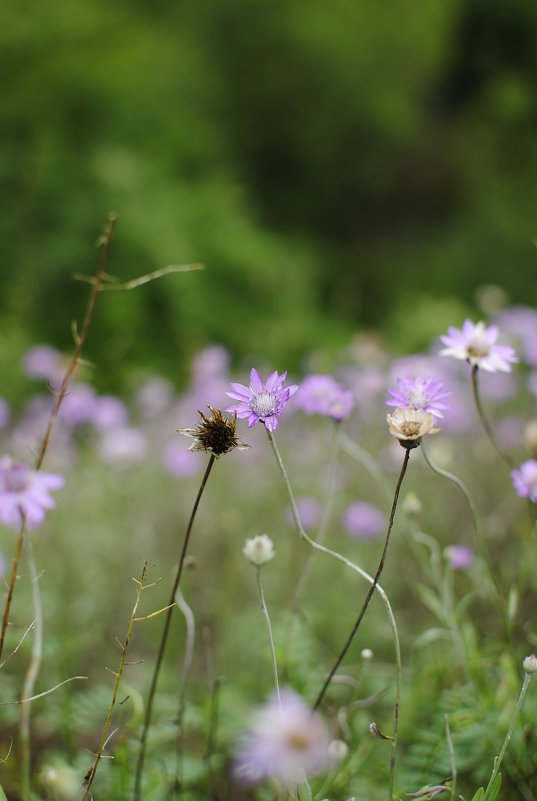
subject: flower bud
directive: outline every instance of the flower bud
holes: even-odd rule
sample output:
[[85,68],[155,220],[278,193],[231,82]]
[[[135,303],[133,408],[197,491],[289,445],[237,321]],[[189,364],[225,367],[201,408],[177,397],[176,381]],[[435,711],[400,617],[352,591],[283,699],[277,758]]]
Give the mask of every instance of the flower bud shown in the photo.
[[523,667],[524,671],[528,674],[532,674],[537,672],[537,656],[534,654],[527,656],[523,661]]
[[255,566],[260,566],[270,561],[275,555],[275,553],[272,541],[266,533],[247,540],[243,549],[243,553],[250,562]]

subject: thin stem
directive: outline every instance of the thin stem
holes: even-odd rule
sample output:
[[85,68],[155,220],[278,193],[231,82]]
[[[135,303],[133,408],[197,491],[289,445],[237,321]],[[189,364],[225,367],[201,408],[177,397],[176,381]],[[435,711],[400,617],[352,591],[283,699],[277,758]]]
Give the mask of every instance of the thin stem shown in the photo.
[[113,713],[116,703],[119,687],[126,660],[126,656],[137,611],[141,596],[144,588],[143,584],[147,569],[147,561],[143,567],[141,577],[139,582],[135,601],[130,618],[124,644],[123,644],[120,662],[116,675],[116,679],[112,699],[98,751],[91,769],[88,775],[84,792],[81,801],[85,801],[90,793],[90,789],[92,784],[106,744]]
[[533,676],[533,673],[525,672],[522,686],[511,720],[510,724],[499,755],[495,758],[493,771],[483,797],[483,801],[487,801],[487,797],[489,792],[493,786],[499,771],[502,761],[511,738],[523,703],[526,692]]
[[144,764],[148,732],[151,721],[153,702],[160,670],[166,646],[175,599],[182,573],[185,558],[194,521],[199,504],[208,479],[216,458],[214,454],[211,455],[195,501],[186,532],[181,552],[177,571],[169,601],[170,607],[166,614],[165,624],[157,656],[148,697],[140,744],[140,748],[136,770],[134,790],[134,801],[140,801],[141,795],[141,782]]
[[23,517],[17,540],[15,553],[13,557],[11,576],[3,619],[0,640],[0,660],[3,650],[5,636],[8,625],[9,615],[18,571],[18,567],[24,539],[25,528],[24,523],[24,517]]
[[[42,658],[43,634],[43,616],[39,584],[39,578],[33,554],[32,544],[29,537],[25,535],[24,542],[31,582],[33,611],[35,620],[32,642],[31,657],[24,680],[21,695],[21,701],[32,697]],[[21,796],[24,801],[32,801],[35,797],[31,790],[30,736],[31,703],[21,703],[19,726],[20,763],[21,777]]]
[[493,447],[505,463],[511,468],[513,467],[513,462],[510,456],[504,452],[498,444],[493,432],[492,428],[484,412],[480,397],[478,385],[478,364],[473,364],[471,373],[473,394],[477,411],[484,430]]
[[336,671],[343,659],[360,625],[376,587],[383,569],[391,533],[393,526],[400,490],[407,468],[410,456],[410,449],[405,447],[405,454],[402,466],[396,486],[384,545],[380,560],[374,577],[360,611],[348,638],[340,652],[321,689],[313,708],[317,709],[320,705],[327,689]]
[[450,759],[451,777],[450,801],[454,801],[456,795],[457,775],[457,771],[453,744],[449,724],[447,712],[444,717],[446,741],[447,741],[449,755]]
[[[289,499],[295,524],[300,536],[313,548],[343,563],[347,567],[355,571],[371,585],[374,580],[366,571],[343,555],[311,539],[305,531],[301,523],[292,488],[282,459],[276,444],[273,434],[267,430],[268,437],[282,475]],[[375,588],[380,595],[387,611],[393,635],[395,653],[396,673],[396,683],[394,709],[394,717],[390,777],[390,801],[393,794],[394,773],[398,731],[399,706],[402,680],[402,665],[400,643],[396,622],[390,602],[386,593],[378,581]]]
[[270,619],[264,596],[261,576],[262,566],[256,566],[256,581],[260,598],[262,610],[266,622],[271,653],[275,687],[279,705],[281,710],[281,700],[276,655]]

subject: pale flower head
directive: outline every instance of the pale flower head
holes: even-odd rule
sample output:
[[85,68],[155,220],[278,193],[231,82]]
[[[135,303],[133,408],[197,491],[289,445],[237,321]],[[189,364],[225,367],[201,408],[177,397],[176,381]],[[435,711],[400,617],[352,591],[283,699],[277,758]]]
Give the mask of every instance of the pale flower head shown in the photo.
[[439,429],[434,427],[435,418],[431,412],[425,412],[421,409],[408,408],[397,407],[393,414],[387,414],[386,418],[388,423],[390,433],[399,441],[402,446],[408,449],[415,448],[420,445],[422,437],[428,434],[438,433]]
[[508,345],[502,345],[496,344],[499,332],[497,325],[486,327],[482,320],[476,324],[468,319],[463,322],[462,330],[452,327],[448,327],[448,335],[441,336],[441,341],[446,346],[439,354],[443,356],[451,356],[455,358],[468,361],[473,367],[477,366],[489,372],[510,372],[510,363],[517,363],[518,359],[513,348]]
[[253,565],[258,567],[272,560],[275,555],[272,539],[266,534],[258,535],[251,539],[247,539],[243,549],[243,553],[246,557]]
[[256,783],[269,778],[277,779],[282,785],[290,788],[302,783],[307,777],[321,772],[328,767],[330,760],[329,746],[330,740],[329,732],[323,718],[316,712],[312,712],[300,696],[290,689],[284,689],[281,693],[281,703],[276,695],[255,713],[251,728],[240,740],[234,775],[242,782]]
[[523,661],[523,667],[524,671],[528,674],[532,674],[537,672],[537,658],[535,654],[528,655]]

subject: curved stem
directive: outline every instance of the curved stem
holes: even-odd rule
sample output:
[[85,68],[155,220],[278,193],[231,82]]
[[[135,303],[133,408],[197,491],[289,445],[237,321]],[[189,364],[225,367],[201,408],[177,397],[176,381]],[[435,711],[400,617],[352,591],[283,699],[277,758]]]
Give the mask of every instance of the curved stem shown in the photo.
[[148,732],[151,721],[153,702],[160,670],[167,641],[173,609],[175,605],[175,597],[179,586],[186,554],[193,525],[197,510],[205,487],[216,458],[214,454],[211,455],[195,501],[186,532],[181,552],[177,571],[169,601],[170,607],[167,612],[163,631],[155,665],[148,697],[140,744],[140,749],[137,762],[134,791],[135,801],[140,801],[141,793],[141,782],[144,764]]
[[275,687],[279,705],[281,710],[281,700],[278,673],[277,662],[271,624],[269,615],[264,596],[261,577],[261,566],[256,566],[256,581],[260,598],[261,605],[264,617],[266,622],[269,640],[272,662]]
[[314,710],[319,707],[326,691],[336,671],[344,657],[360,625],[376,587],[383,569],[391,533],[393,526],[400,490],[407,468],[410,456],[410,449],[405,447],[405,454],[401,470],[397,482],[391,511],[383,549],[374,578],[370,586],[357,618],[351,631],[333,666],[328,675],[314,704]]
[[25,529],[25,521],[23,516],[22,521],[17,540],[15,552],[13,557],[11,577],[8,592],[5,609],[4,613],[0,638],[0,660],[3,650],[4,642],[9,620],[9,615],[18,571],[18,567],[24,539]]
[[[374,580],[366,571],[343,555],[311,539],[305,531],[301,523],[291,485],[282,459],[273,436],[271,432],[267,431],[268,436],[286,487],[295,523],[300,536],[313,548],[341,562],[347,567],[356,572],[371,585]],[[393,635],[396,669],[396,683],[394,707],[394,716],[392,746],[390,769],[390,801],[393,794],[394,772],[398,733],[399,705],[400,701],[402,678],[402,667],[400,643],[396,622],[390,602],[386,593],[377,581],[375,588],[380,595],[387,611]]]
[[[42,657],[43,635],[43,616],[39,584],[39,578],[33,554],[32,544],[29,537],[25,535],[24,542],[31,582],[33,611],[35,620],[32,642],[31,657],[24,680],[21,695],[21,701],[30,698],[34,695],[35,682],[38,675]],[[35,797],[31,789],[30,735],[31,703],[22,703],[20,712],[19,723],[20,762],[21,778],[21,796],[24,801],[32,801]]]
[[513,462],[510,456],[504,452],[498,444],[493,432],[492,428],[484,412],[480,397],[478,385],[478,365],[474,364],[471,372],[473,395],[477,411],[484,430],[493,447],[505,463],[511,468],[513,467]]

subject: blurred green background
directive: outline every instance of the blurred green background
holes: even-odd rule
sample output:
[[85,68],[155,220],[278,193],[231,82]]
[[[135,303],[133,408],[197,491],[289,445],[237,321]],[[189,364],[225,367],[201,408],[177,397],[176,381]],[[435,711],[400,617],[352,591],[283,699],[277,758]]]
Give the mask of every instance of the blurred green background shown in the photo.
[[501,284],[511,302],[536,303],[537,115],[537,4],[532,0],[445,0],[417,5],[409,0],[191,0],[119,1],[63,0],[41,4],[22,1],[4,6],[0,38],[4,90],[0,113],[2,331],[0,353],[8,359],[28,345],[42,340],[66,349],[71,346],[70,322],[82,315],[88,286],[70,280],[74,271],[92,273],[96,259],[94,243],[110,209],[119,214],[108,270],[123,281],[172,263],[204,262],[205,272],[168,276],[136,292],[102,295],[86,352],[106,381],[120,385],[130,367],[143,366],[181,379],[191,354],[207,343],[217,341],[229,347],[238,362],[262,355],[278,369],[298,368],[309,350],[340,347],[358,329],[374,327],[388,334],[399,350],[419,348],[466,313],[483,314],[475,297],[478,286]]

